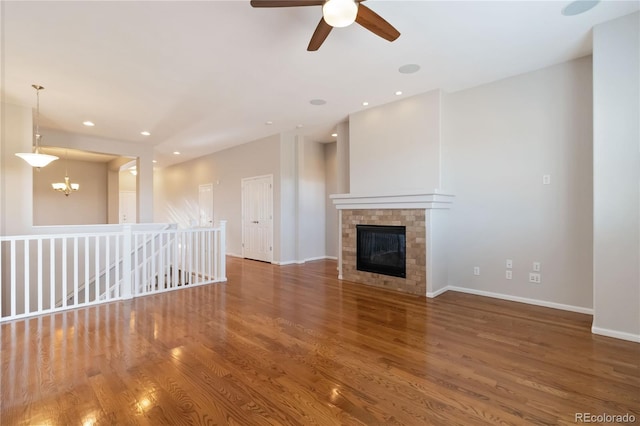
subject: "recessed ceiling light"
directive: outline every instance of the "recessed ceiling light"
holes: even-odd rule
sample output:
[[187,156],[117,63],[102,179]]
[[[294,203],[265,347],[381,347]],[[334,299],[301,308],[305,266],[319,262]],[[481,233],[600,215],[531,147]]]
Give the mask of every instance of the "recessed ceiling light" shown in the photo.
[[152,160],[152,163],[155,163],[153,164],[157,163],[157,160]]
[[174,151],[173,154],[175,155],[179,155],[182,154],[178,151]]
[[82,123],[84,126],[91,127],[95,126],[95,124],[93,122],[89,121],[85,121]]
[[365,101],[363,102],[362,103],[363,106],[368,106],[369,104],[369,103]]
[[326,100],[322,99],[312,99],[311,101],[310,99],[310,104],[318,106],[323,105],[324,105],[327,103]]
[[149,136],[151,135],[150,132],[146,131],[141,131],[140,134],[145,136]]
[[403,92],[401,91],[397,91],[396,90],[395,95],[399,96],[402,95]]
[[332,133],[331,135],[332,137],[336,137],[339,135],[336,133]]
[[271,121],[267,121],[266,120],[265,125],[271,125],[274,123]]
[[407,64],[400,67],[399,67],[398,71],[403,74],[411,74],[416,72],[420,70],[420,66],[416,64]]
[[573,16],[581,14],[586,12],[596,6],[601,0],[575,0],[563,8],[561,12],[563,16]]

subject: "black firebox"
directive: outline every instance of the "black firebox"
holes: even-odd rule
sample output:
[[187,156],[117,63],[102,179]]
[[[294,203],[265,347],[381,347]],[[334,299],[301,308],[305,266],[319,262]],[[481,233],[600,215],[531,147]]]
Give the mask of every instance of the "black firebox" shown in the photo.
[[358,270],[405,278],[406,278],[406,227],[400,226],[357,225],[357,268]]

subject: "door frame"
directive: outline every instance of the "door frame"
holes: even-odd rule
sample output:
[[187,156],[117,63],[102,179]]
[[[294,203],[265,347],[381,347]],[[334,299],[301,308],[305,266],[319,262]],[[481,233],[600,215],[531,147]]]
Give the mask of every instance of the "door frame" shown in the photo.
[[242,258],[245,258],[245,249],[244,242],[245,244],[244,221],[244,205],[245,201],[244,196],[244,187],[246,181],[268,178],[270,179],[270,187],[269,194],[271,210],[270,215],[271,217],[269,231],[270,246],[268,263],[273,263],[274,253],[273,247],[274,243],[274,217],[273,188],[273,174],[263,175],[241,178],[241,254]]

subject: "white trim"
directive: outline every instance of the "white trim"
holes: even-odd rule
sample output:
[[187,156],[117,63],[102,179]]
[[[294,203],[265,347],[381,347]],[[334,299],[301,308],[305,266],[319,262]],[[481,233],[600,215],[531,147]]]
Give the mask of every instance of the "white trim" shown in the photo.
[[613,330],[592,326],[591,332],[594,334],[614,338],[625,340],[633,342],[640,343],[640,335],[624,332]]
[[427,295],[430,293],[436,293],[430,291],[433,286],[433,253],[432,224],[432,220],[430,212],[427,208],[424,212],[425,212],[425,223],[424,232],[422,236],[425,238],[425,261],[426,269],[425,280],[425,284]]
[[283,262],[277,261],[270,262],[273,264],[281,266],[289,265],[294,264],[304,264],[308,262],[320,260],[337,260],[337,258],[333,256],[317,256],[319,257],[306,258],[308,259],[301,260],[281,261]]
[[433,292],[427,292],[426,296],[429,298],[434,298],[448,291],[449,289],[449,287],[445,287]]
[[272,261],[271,263],[275,265],[282,266],[284,266],[294,264],[298,264],[298,262],[296,261]]
[[593,308],[588,308],[552,302],[509,295],[505,294],[490,292],[474,289],[452,286],[448,286],[447,290],[482,296],[523,303],[539,306],[562,310],[585,314],[593,315]]
[[338,267],[337,267],[339,279],[342,280],[343,272],[343,255],[342,250],[343,252],[342,225],[342,210],[338,210],[338,236],[337,234],[338,242]]
[[453,202],[454,196],[449,194],[442,193],[437,190],[433,190],[433,192],[386,194],[332,194],[330,197],[337,209],[405,209],[449,209]]
[[239,258],[244,258],[241,255],[233,253],[227,252],[226,255],[229,256]]
[[304,259],[301,263],[303,263],[320,260],[336,260],[336,258],[334,257],[323,255],[325,256],[321,256]]

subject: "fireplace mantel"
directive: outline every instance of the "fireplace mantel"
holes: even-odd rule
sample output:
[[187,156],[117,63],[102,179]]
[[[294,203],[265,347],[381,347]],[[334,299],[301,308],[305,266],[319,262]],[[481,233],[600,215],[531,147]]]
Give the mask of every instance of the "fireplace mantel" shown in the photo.
[[449,209],[453,202],[454,196],[450,194],[446,194],[438,191],[432,192],[421,192],[417,193],[413,192],[389,194],[337,194],[329,195],[338,210],[351,209]]

